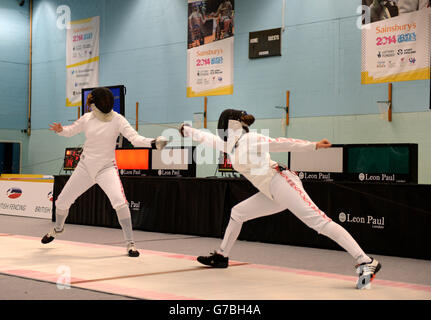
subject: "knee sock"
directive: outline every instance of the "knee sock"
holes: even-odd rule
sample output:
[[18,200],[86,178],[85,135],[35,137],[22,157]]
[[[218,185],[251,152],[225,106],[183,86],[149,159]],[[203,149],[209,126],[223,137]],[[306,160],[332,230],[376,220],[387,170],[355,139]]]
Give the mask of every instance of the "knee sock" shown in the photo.
[[65,221],[68,215],[69,210],[68,209],[64,210],[62,209],[56,208],[56,220],[54,226],[55,230],[58,231],[62,231],[64,227]]
[[133,233],[130,210],[127,204],[116,209],[118,220],[122,229],[124,238],[126,242],[127,243],[134,242],[133,235]]
[[331,221],[324,226],[320,233],[328,237],[334,241],[343,248],[356,260],[358,264],[365,262],[369,262],[372,260],[364,252],[353,238],[345,229],[335,222]]
[[230,253],[230,251],[238,237],[240,233],[242,226],[242,222],[238,222],[231,218],[230,219],[230,220],[225,233],[223,240],[221,244],[220,249],[218,252],[219,253],[226,257],[228,257]]

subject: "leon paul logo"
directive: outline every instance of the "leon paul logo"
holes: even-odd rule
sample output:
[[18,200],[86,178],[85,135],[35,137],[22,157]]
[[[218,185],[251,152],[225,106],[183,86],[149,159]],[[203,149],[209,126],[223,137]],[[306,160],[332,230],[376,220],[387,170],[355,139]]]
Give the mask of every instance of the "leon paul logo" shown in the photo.
[[172,170],[167,170],[159,169],[158,171],[158,175],[161,176],[180,176],[180,171],[178,170],[170,169]]
[[339,215],[339,221],[343,223],[346,221],[346,214],[343,212],[342,211]]
[[12,187],[7,190],[6,194],[8,198],[13,199],[19,198],[22,194],[22,190],[21,189],[16,187]]
[[320,172],[314,173],[316,172],[300,172],[296,175],[298,175],[299,179],[304,180],[302,179],[311,180],[319,180],[332,181],[330,173]]
[[131,200],[129,204],[130,210],[137,211],[139,211],[141,207],[141,205],[140,201],[136,202],[132,201]]
[[388,182],[392,182],[396,181],[396,177],[395,174],[384,174],[386,173],[378,174],[373,174],[361,173],[358,175],[358,179],[361,181],[375,181],[379,182],[381,181]]
[[339,221],[342,223],[351,223],[362,224],[371,225],[372,228],[380,229],[384,229],[385,223],[385,217],[375,217],[370,215],[364,216],[352,216],[352,215],[348,213],[340,212],[339,215]]

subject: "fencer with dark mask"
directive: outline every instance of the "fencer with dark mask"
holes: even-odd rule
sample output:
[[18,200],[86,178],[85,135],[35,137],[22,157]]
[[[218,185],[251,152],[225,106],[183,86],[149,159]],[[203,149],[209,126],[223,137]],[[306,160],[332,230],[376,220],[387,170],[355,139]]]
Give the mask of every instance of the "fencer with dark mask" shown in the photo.
[[54,123],[50,126],[50,130],[56,132],[59,136],[71,137],[84,131],[86,137],[79,163],[55,202],[56,208],[56,220],[54,225],[48,233],[42,238],[42,243],[47,244],[64,231],[64,226],[70,207],[80,195],[92,186],[97,183],[107,195],[112,206],[115,210],[122,229],[129,256],[136,257],[140,255],[135,246],[133,234],[130,210],[118,172],[115,156],[116,142],[120,133],[136,147],[148,147],[163,149],[167,143],[167,139],[161,136],[155,139],[143,137],[134,129],[124,117],[113,110],[114,96],[108,88],[101,87],[92,90],[87,99],[87,104],[92,110],[85,114],[71,125],[63,127],[60,123]]
[[275,139],[249,130],[249,126],[254,123],[254,117],[241,110],[227,109],[220,116],[218,124],[218,136],[211,133],[193,128],[184,123],[180,126],[179,131],[183,137],[190,137],[195,141],[228,154],[234,169],[250,181],[259,191],[254,195],[233,207],[231,211],[231,216],[219,249],[208,256],[200,256],[196,259],[202,264],[218,268],[228,268],[229,254],[240,233],[243,223],[250,220],[288,210],[309,227],[335,241],[351,255],[357,263],[356,267],[359,277],[357,284],[358,289],[366,288],[382,266],[378,261],[366,255],[357,243],[345,229],[333,221],[316,206],[304,190],[302,183],[296,173],[286,169],[270,158],[270,152],[303,152],[332,147],[327,138],[317,142],[288,138],[279,138]]

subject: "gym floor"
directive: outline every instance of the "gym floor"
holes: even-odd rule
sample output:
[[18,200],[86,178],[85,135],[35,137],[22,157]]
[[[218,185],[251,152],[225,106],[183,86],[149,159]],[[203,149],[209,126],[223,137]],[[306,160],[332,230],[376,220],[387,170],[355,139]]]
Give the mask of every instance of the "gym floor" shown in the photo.
[[[52,223],[48,220],[4,215],[0,215],[0,300],[123,300],[146,299],[162,300],[169,299],[251,299],[245,293],[250,290],[251,280],[260,278],[261,293],[252,296],[257,299],[372,299],[431,300],[431,261],[378,255],[371,252],[366,252],[380,261],[383,266],[370,290],[354,290],[356,274],[352,257],[343,251],[328,250],[253,242],[237,241],[231,253],[230,261],[233,265],[227,269],[209,270],[195,261],[195,256],[208,254],[219,246],[221,239],[174,234],[163,234],[136,230],[134,234],[137,247],[142,250],[139,259],[127,257],[120,229],[116,229],[66,224],[66,232],[44,248],[39,239],[49,230]],[[68,289],[60,289],[52,275],[47,277],[49,259],[53,268],[62,263],[71,265],[72,286]],[[222,287],[211,293],[204,294],[196,289],[195,278],[218,282]],[[188,279],[186,283],[175,283],[179,278]],[[104,286],[98,285],[98,279],[106,280]],[[180,286],[195,286],[188,291]],[[320,294],[323,290],[326,285],[328,294]],[[275,276],[279,281],[273,284]],[[140,263],[139,271],[134,271]],[[295,289],[288,287],[289,282]]]

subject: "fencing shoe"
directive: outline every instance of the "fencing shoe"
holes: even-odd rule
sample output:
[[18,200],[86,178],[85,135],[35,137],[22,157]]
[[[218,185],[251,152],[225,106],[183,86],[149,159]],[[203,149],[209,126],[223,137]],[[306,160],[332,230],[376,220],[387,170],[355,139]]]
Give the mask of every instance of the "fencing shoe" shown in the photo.
[[210,256],[199,256],[196,260],[202,264],[216,268],[227,268],[229,259],[220,254],[215,251],[216,252],[211,253]]
[[135,244],[134,242],[129,242],[127,245],[127,251],[129,256],[132,257],[139,257],[140,254],[138,250],[136,249]]
[[356,271],[359,275],[358,281],[357,284],[357,289],[370,289],[371,287],[371,283],[375,277],[375,274],[381,269],[381,265],[376,259],[372,258],[371,262],[367,263],[363,263],[356,266]]
[[45,244],[49,243],[53,241],[57,235],[62,234],[64,232],[64,228],[60,231],[58,231],[53,227],[50,232],[49,232],[41,239],[41,243]]

